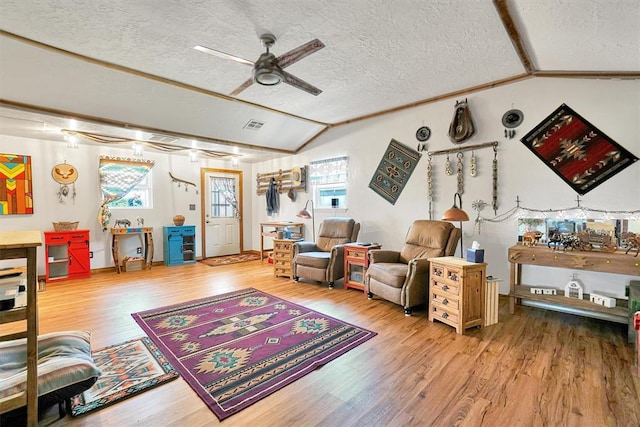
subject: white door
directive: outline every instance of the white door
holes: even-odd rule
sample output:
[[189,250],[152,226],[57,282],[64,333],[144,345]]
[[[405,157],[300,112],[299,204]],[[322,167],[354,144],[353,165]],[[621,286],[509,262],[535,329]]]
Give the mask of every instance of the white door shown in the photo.
[[241,252],[240,238],[241,220],[241,207],[239,201],[241,197],[241,172],[227,171],[205,171],[204,178],[205,185],[203,210],[205,226],[205,257],[211,257],[236,254]]

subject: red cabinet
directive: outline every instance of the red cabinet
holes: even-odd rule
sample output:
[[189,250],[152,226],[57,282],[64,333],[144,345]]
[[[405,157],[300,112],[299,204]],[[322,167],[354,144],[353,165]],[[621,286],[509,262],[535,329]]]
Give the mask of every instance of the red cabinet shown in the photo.
[[45,250],[46,282],[50,282],[68,279],[82,278],[89,277],[91,272],[90,265],[89,236],[89,230],[75,230],[71,231],[60,231],[44,232],[45,240]]

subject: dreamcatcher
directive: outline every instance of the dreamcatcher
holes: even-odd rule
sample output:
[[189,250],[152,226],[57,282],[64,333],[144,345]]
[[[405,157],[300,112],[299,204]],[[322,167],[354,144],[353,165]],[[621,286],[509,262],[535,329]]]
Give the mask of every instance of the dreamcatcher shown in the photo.
[[57,194],[61,204],[65,204],[64,198],[69,196],[70,191],[75,204],[76,192],[75,183],[78,177],[78,173],[76,168],[70,165],[66,163],[55,165],[52,170],[52,177],[60,186],[59,190]]

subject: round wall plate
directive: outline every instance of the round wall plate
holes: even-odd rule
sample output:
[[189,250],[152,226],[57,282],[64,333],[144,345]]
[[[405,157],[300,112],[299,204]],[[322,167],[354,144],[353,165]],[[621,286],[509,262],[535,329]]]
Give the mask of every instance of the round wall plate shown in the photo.
[[514,128],[519,126],[522,122],[524,117],[522,111],[517,109],[513,109],[508,111],[503,115],[502,120],[502,124],[507,128]]
[[416,135],[417,140],[423,142],[428,140],[430,136],[431,132],[429,128],[429,127],[424,126],[422,127],[421,127],[417,130]]

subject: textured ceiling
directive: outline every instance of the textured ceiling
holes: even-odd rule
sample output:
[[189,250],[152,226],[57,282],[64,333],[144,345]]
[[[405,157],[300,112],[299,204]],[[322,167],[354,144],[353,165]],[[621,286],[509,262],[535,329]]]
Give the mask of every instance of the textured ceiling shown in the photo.
[[[168,1],[0,0],[0,98],[8,105],[20,104],[173,134],[198,138],[217,150],[240,144],[243,148],[294,152],[330,124],[335,124],[471,88],[539,72],[630,73],[637,78],[640,71],[640,2],[633,0],[515,0],[511,1],[469,0],[446,1],[390,0],[215,1],[207,0]],[[326,46],[285,70],[324,91],[317,97],[285,84],[269,87],[253,84],[234,98],[226,96],[250,77],[252,67],[193,50],[194,45],[202,45],[253,61],[264,51],[258,36],[271,31],[278,39],[271,51],[277,56],[318,37]],[[266,123],[259,132],[242,129],[250,119]],[[515,23],[513,35],[505,29],[499,10]],[[525,52],[525,61],[511,42],[514,34]],[[9,109],[2,109],[2,116],[11,116]]]

